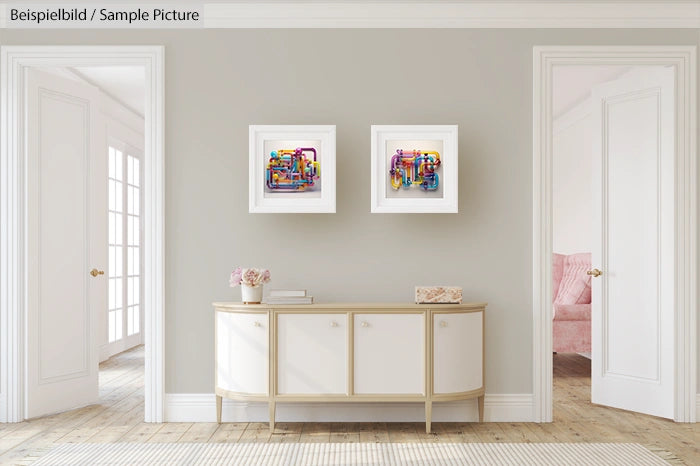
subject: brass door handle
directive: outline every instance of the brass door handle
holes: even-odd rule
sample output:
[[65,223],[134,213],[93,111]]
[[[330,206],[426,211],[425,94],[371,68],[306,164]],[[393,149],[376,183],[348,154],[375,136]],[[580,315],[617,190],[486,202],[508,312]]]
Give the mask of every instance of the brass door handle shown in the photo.
[[589,270],[586,272],[586,274],[595,277],[601,276],[603,272],[600,270],[596,268]]
[[90,271],[90,275],[94,276],[92,277],[96,277],[99,275],[104,275],[104,271],[94,268]]

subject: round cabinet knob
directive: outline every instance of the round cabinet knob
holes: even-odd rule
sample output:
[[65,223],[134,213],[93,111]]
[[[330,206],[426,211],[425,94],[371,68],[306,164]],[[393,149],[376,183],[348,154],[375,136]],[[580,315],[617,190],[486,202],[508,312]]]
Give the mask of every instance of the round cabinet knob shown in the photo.
[[338,327],[338,323],[334,321],[333,321],[330,323],[330,327]]
[[261,323],[257,321],[255,321],[254,324],[255,327],[261,327]]
[[445,321],[440,321],[440,327],[447,327],[448,325],[449,324]]
[[369,323],[365,321],[364,320],[361,324],[362,327],[369,327]]

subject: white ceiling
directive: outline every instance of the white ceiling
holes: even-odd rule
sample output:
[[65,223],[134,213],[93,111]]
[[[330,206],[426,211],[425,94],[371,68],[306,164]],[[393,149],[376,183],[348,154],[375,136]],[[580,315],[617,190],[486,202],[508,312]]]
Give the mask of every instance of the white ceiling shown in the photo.
[[142,117],[144,116],[145,100],[145,83],[144,68],[139,66],[105,66],[101,67],[76,67],[71,69],[85,80],[98,87],[105,93],[119,101],[124,105]]
[[605,66],[599,65],[591,66],[569,65],[561,65],[553,67],[553,116],[556,118],[564,114],[589,97],[591,90],[595,85],[616,79],[631,68],[624,66]]

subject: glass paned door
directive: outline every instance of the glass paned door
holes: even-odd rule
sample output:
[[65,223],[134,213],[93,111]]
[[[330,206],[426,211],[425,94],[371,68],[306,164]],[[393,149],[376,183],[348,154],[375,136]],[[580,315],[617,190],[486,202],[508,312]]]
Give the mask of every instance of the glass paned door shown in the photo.
[[140,264],[140,240],[141,236],[140,223],[140,159],[131,155],[127,155],[127,281],[127,335],[132,335],[140,332],[140,285],[141,281]]
[[123,259],[123,245],[124,241],[123,234],[123,197],[124,177],[123,162],[124,158],[123,152],[109,146],[109,167],[108,192],[109,211],[108,215],[109,257],[108,328],[108,342],[111,343],[122,338],[123,331],[122,327],[123,317],[123,286],[124,282]]
[[109,285],[107,331],[109,344],[123,342],[115,352],[123,351],[132,345],[141,342],[130,337],[139,336],[141,329],[141,296],[142,288],[141,255],[142,221],[141,190],[142,186],[139,154],[127,145],[115,142],[109,146],[108,152],[109,162],[108,198],[109,222]]

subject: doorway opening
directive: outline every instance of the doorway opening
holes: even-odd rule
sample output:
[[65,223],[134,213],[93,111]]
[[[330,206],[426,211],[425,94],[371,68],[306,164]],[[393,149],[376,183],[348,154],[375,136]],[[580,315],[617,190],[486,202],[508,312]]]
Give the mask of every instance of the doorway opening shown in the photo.
[[592,349],[591,342],[592,286],[599,285],[588,272],[594,268],[592,261],[593,225],[593,169],[597,140],[594,136],[594,96],[598,88],[634,72],[644,72],[629,66],[602,65],[592,66],[561,65],[553,68],[552,181],[552,296],[553,316],[552,327],[553,363],[553,420],[567,419],[567,411],[584,412],[591,409],[591,369]]
[[[6,46],[1,48],[2,74],[2,149],[3,182],[0,191],[0,215],[5,226],[0,243],[4,251],[16,251],[15,255],[2,254],[2,288],[7,291],[0,299],[0,343],[0,422],[20,422],[27,418],[71,408],[70,399],[61,406],[49,394],[51,385],[61,394],[75,390],[90,396],[76,396],[82,404],[102,401],[98,395],[98,367],[115,369],[110,357],[116,355],[121,361],[137,359],[131,374],[116,378],[114,370],[100,374],[100,395],[107,396],[107,381],[140,385],[144,401],[139,414],[146,422],[163,422],[163,52],[162,46]],[[31,280],[33,274],[40,278],[53,268],[58,282],[74,275],[76,287],[46,286],[51,280]],[[61,253],[59,233],[79,254]],[[64,304],[48,312],[46,296]],[[75,320],[56,311],[77,308]],[[66,299],[75,301],[76,306],[65,305]]]
[[[534,48],[533,77],[533,360],[534,422],[552,422],[554,319],[571,323],[576,313],[586,315],[581,309],[558,308],[555,302],[564,303],[562,290],[568,292],[575,305],[586,306],[584,278],[566,284],[566,276],[556,280],[555,222],[564,223],[579,214],[575,208],[564,212],[557,206],[554,186],[557,167],[555,149],[555,108],[563,112],[562,96],[555,98],[557,67],[581,80],[584,67],[597,67],[599,78],[608,82],[639,82],[638,89],[624,97],[618,86],[603,83],[594,105],[592,148],[603,153],[593,156],[591,202],[591,258],[589,262],[586,250],[566,251],[564,262],[594,276],[591,296],[592,400],[600,404],[615,405],[608,400],[596,401],[603,394],[612,394],[616,400],[644,400],[642,386],[652,386],[657,379],[666,389],[658,404],[664,404],[664,416],[683,422],[695,421],[696,365],[696,267],[696,107],[695,46],[654,47],[554,46]],[[640,338],[611,339],[624,334],[626,321],[631,330],[649,331],[654,343],[643,346],[654,362],[630,357],[632,343]],[[640,318],[630,320],[628,301],[637,304],[647,298],[653,301]],[[596,377],[605,383],[638,384],[635,390],[608,389],[596,391]],[[651,86],[633,70],[671,70],[653,74],[659,83]],[[586,237],[586,226],[557,240],[559,247],[579,235]],[[581,354],[581,341],[571,337],[564,349]],[[653,108],[657,119],[642,120],[643,108]],[[638,138],[630,128],[636,125],[643,129]],[[621,293],[624,287],[637,289],[636,293]],[[572,337],[560,327],[559,336]],[[574,152],[579,148],[560,140]],[[660,123],[673,121],[671,130]],[[622,409],[642,410],[622,405]],[[580,184],[579,178],[567,183]],[[639,257],[647,261],[640,267]],[[620,145],[630,146],[620,151]]]

